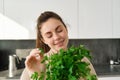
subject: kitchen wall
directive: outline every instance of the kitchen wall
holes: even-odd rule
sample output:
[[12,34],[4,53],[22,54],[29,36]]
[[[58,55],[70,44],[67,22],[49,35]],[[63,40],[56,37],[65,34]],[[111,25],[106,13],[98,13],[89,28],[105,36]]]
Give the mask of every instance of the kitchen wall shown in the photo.
[[[69,43],[68,47],[69,45],[69,47],[73,45],[77,46],[81,44],[85,45],[85,47],[89,49],[91,52],[91,54],[93,57],[92,61],[93,65],[104,65],[109,64],[109,62],[110,58],[111,58],[115,59],[120,58],[120,39],[70,39]],[[3,70],[8,69],[9,59],[8,61],[8,56],[11,54],[16,54],[16,50],[22,50],[21,53],[18,54],[21,54],[23,56],[24,54],[28,54],[30,53],[24,51],[27,50],[35,48],[35,40],[0,40],[0,70]],[[23,68],[24,66],[24,60],[20,63],[22,64],[17,64],[18,69],[19,68]]]
[[[18,0],[20,1],[12,0],[0,0],[0,39],[35,39],[36,37],[36,22],[37,18],[42,12],[47,11],[53,11],[57,13],[61,16],[63,20],[66,24],[68,28],[69,38],[72,39],[86,39],[93,38],[91,39],[98,38],[120,38],[120,0],[52,0],[52,3],[51,0]],[[24,33],[24,37],[23,35]]]
[[[16,49],[30,49],[35,47],[35,40],[0,40],[0,70],[4,70],[8,69],[9,61],[9,55],[16,54]],[[24,67],[24,62],[21,62],[21,64],[17,66],[20,67]],[[23,55],[22,53],[24,52],[24,51],[20,53]],[[23,60],[22,60],[20,61],[25,61]]]

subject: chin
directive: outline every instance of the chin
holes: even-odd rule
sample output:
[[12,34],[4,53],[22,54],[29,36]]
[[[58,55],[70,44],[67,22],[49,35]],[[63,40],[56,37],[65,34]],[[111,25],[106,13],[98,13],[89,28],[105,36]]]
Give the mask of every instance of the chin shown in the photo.
[[61,49],[66,50],[66,47],[64,46],[60,47],[55,48],[59,51]]

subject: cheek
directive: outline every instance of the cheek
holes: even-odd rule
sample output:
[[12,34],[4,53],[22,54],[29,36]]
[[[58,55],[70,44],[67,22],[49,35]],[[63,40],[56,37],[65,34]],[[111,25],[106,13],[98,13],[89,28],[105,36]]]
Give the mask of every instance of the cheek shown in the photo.
[[52,45],[53,41],[52,39],[45,39],[45,43],[49,46]]
[[68,37],[68,34],[65,30],[61,35],[66,38]]

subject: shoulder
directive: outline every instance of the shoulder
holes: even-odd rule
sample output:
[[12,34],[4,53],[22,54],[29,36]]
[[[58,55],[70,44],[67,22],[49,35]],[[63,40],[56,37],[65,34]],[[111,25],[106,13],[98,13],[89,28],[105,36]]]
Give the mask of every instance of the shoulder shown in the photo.
[[85,57],[81,60],[89,63],[91,63],[89,59]]
[[88,58],[85,57],[81,60],[84,61],[90,64],[89,67],[91,69],[91,73],[96,75],[96,72],[91,62]]

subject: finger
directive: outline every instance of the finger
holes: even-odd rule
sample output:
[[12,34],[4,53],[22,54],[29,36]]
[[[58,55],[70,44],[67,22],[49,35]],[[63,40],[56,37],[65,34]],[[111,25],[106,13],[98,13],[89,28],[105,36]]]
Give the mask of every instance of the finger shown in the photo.
[[40,54],[40,52],[42,51],[38,50],[38,48],[34,49],[30,52],[30,55]]
[[[25,65],[28,69],[30,69],[36,64],[39,59],[37,58],[35,57],[37,56],[29,56],[26,58]],[[39,58],[40,58],[40,57],[39,56]]]
[[38,53],[39,51],[39,55],[42,51],[38,48],[36,49]]
[[40,51],[39,48],[36,48],[36,50]]
[[26,67],[30,66],[30,56],[27,56],[25,61],[25,65]]
[[41,60],[39,59],[41,58],[39,54],[36,54],[35,56],[37,60]]

